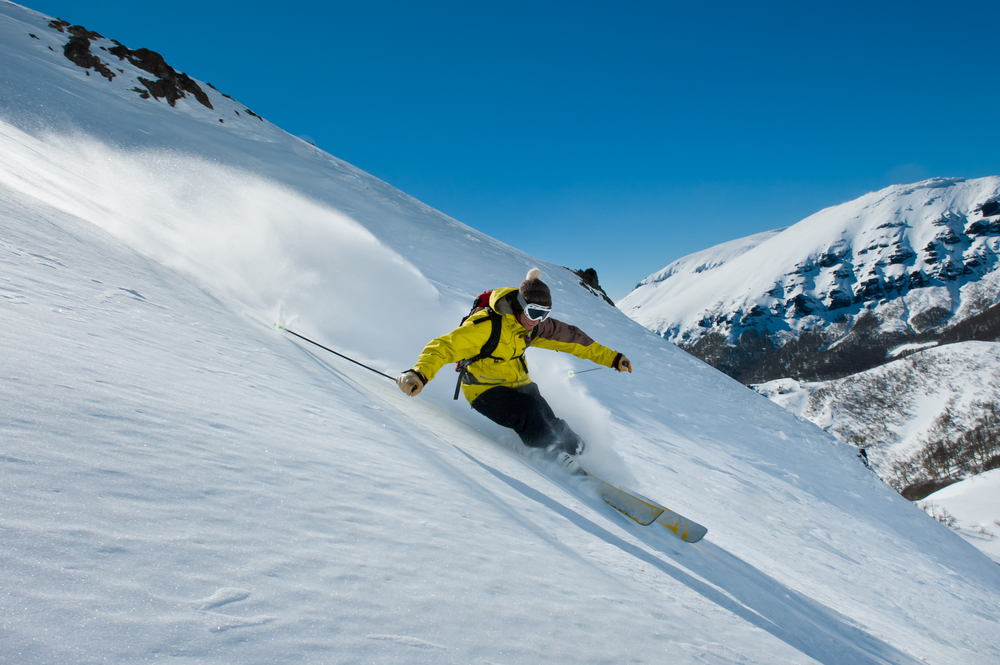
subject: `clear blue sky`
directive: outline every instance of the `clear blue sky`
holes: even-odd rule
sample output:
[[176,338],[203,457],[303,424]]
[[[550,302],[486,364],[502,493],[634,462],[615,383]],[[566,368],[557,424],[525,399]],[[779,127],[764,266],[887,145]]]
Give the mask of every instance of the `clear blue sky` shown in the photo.
[[727,240],[794,223],[809,214],[890,184],[940,176],[976,177],[1000,174],[1000,2],[541,2],[380,2],[200,2],[139,3],[121,0],[20,0],[31,8],[84,26],[132,47],[159,51],[175,69],[212,83],[270,121],[473,227],[541,258],[576,268],[594,267],[612,298],[624,297],[638,281],[677,258]]

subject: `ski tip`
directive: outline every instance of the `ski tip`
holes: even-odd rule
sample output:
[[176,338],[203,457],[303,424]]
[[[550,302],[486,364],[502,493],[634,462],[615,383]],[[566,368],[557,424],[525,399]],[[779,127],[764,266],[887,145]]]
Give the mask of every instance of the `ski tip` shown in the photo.
[[276,330],[281,331],[285,330],[284,329],[283,327],[280,323],[276,323],[275,326]]
[[707,529],[701,525],[694,522],[687,524],[683,532],[677,534],[686,542],[691,544],[699,542],[707,533]]
[[688,543],[692,544],[700,542],[704,537],[707,533],[707,529],[703,529],[698,531],[690,533],[683,539]]
[[688,543],[695,543],[701,540],[707,533],[707,528],[680,515],[668,509],[665,509],[656,520],[657,523],[666,528],[683,540]]

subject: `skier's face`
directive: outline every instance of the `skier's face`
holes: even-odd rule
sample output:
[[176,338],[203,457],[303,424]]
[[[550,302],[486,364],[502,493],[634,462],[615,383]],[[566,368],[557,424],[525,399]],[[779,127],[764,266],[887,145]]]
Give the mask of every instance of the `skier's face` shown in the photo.
[[536,326],[541,322],[528,318],[522,311],[517,314],[518,322],[528,331],[532,330]]

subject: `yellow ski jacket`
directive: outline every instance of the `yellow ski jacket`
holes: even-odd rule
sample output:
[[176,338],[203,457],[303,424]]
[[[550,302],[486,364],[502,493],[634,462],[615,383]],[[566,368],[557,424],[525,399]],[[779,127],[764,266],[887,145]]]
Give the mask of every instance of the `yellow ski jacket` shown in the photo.
[[[490,299],[490,307],[502,316],[499,343],[490,356],[469,365],[462,384],[463,394],[470,403],[485,391],[497,386],[520,387],[531,383],[523,353],[529,346],[565,352],[610,368],[620,354],[596,342],[576,327],[550,317],[536,326],[530,333],[518,322],[509,301],[505,297],[518,290],[515,286],[493,290]],[[444,365],[473,358],[479,354],[490,337],[492,326],[489,322],[476,323],[490,316],[485,309],[474,313],[458,328],[433,340],[426,345],[413,368],[430,382]]]

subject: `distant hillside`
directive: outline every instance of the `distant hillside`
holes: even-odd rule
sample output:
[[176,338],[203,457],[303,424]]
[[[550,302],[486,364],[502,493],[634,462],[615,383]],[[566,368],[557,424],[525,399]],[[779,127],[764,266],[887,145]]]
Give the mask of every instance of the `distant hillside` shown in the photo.
[[819,382],[799,382],[792,379],[780,379],[756,386],[757,391],[800,416],[830,431],[843,441],[865,448],[867,457],[881,476],[908,498],[915,500],[962,478],[1000,467],[1000,343],[967,342],[917,351],[905,358],[838,380]]

